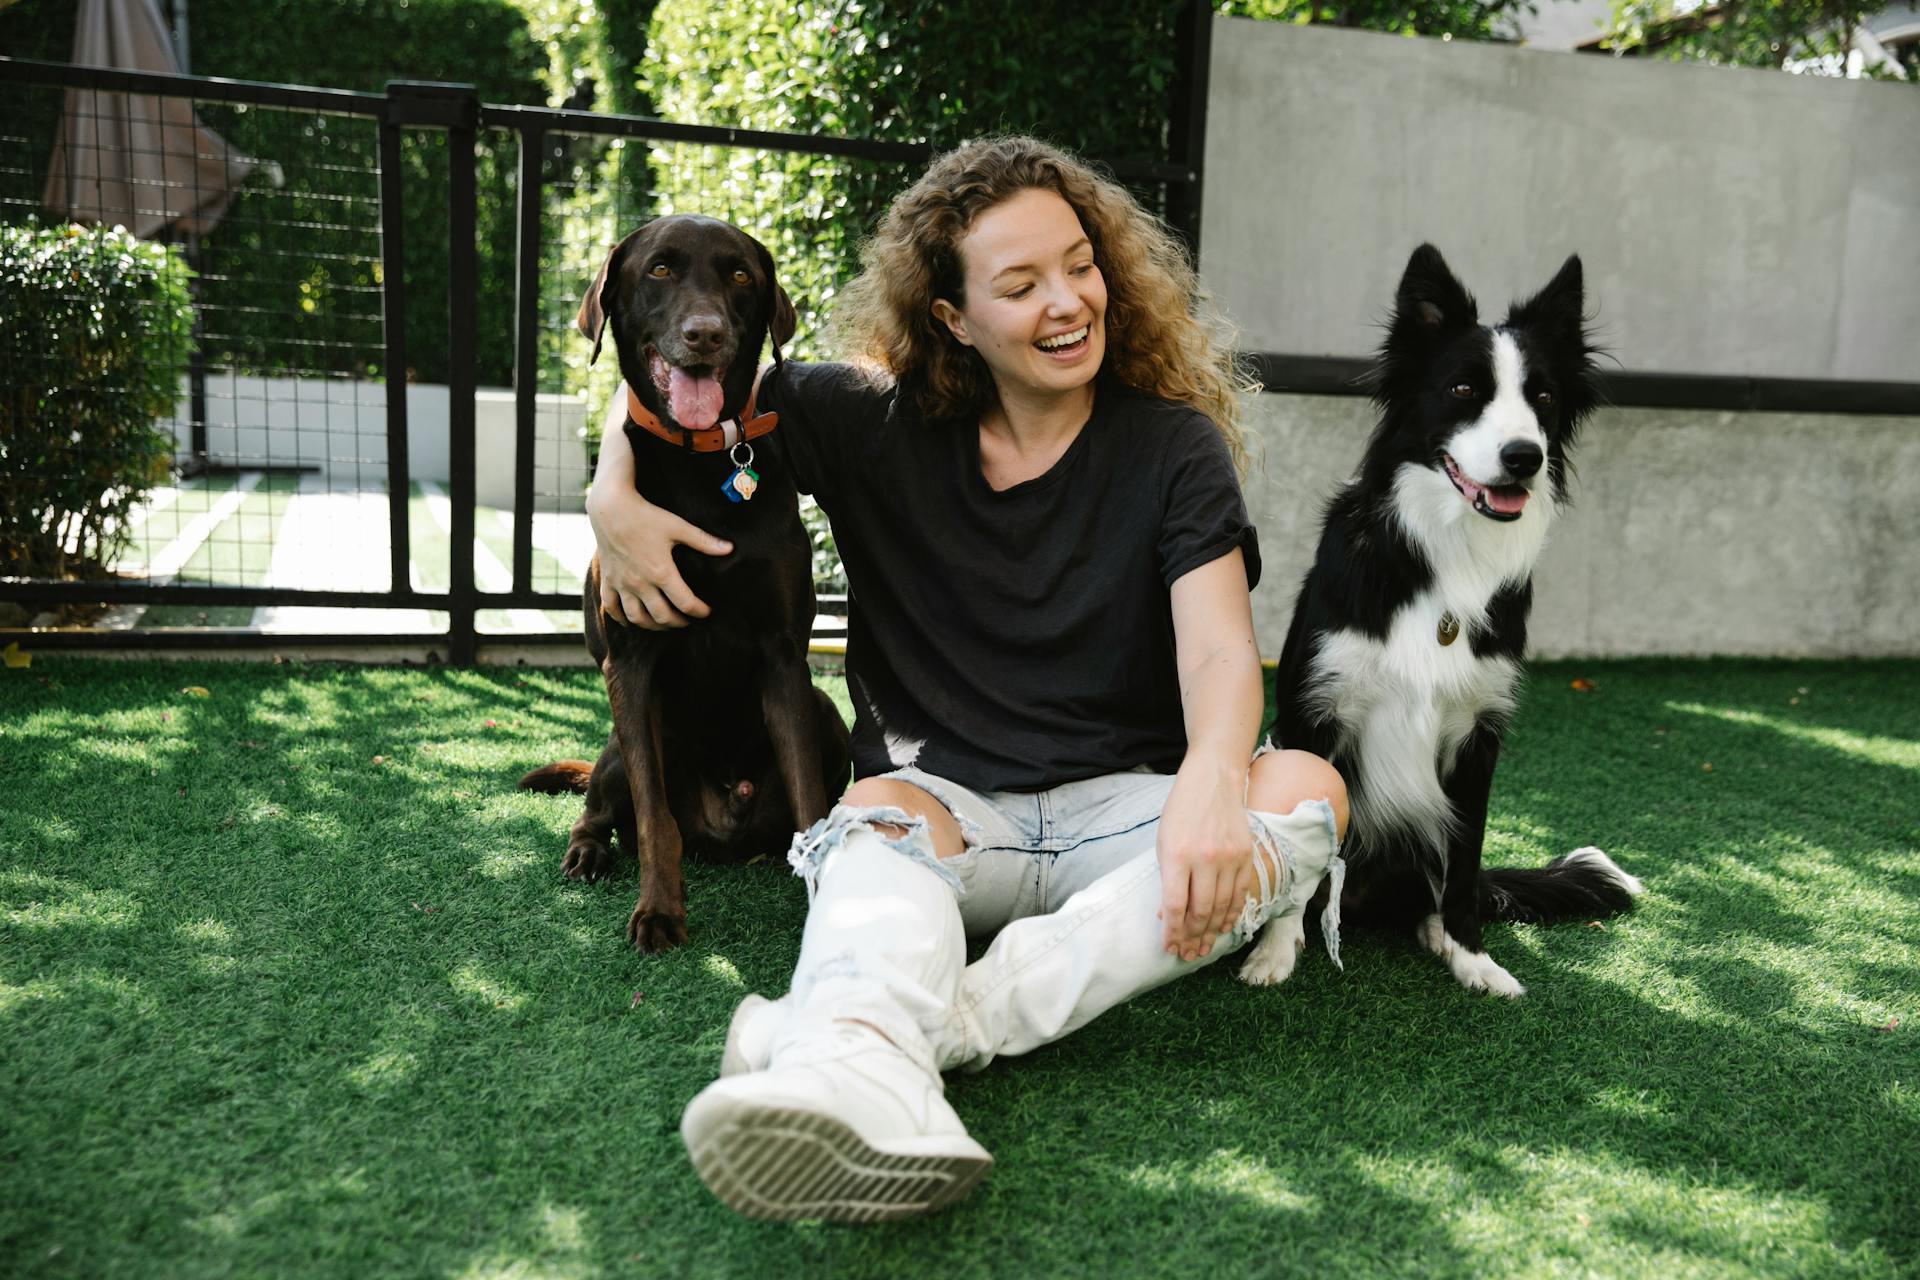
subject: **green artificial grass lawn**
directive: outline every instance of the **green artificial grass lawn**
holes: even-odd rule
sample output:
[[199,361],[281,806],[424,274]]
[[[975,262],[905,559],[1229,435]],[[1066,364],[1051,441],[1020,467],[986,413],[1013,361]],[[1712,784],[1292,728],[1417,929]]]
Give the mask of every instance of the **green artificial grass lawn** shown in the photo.
[[1466,993],[1404,938],[1349,930],[1342,974],[1314,946],[1285,987],[1252,990],[1221,965],[1131,1003],[1060,1045],[949,1080],[949,1098],[999,1163],[970,1200],[937,1218],[866,1228],[749,1223],[720,1208],[694,1178],[676,1135],[682,1107],[714,1074],[730,1009],[745,991],[784,991],[804,914],[804,891],[777,857],[754,866],[690,868],[691,945],[662,957],[636,955],[622,937],[637,883],[564,884],[556,871],[578,800],[516,794],[518,772],[604,741],[605,703],[594,673],[42,661],[0,674],[0,1268],[7,1276],[334,1276],[1245,1275],[1895,1275],[1920,1265],[1920,664],[1597,663],[1536,668],[1495,784],[1488,861],[1524,865],[1594,842],[1648,884],[1638,911],[1599,926],[1493,927],[1489,948],[1530,990],[1519,1003]]

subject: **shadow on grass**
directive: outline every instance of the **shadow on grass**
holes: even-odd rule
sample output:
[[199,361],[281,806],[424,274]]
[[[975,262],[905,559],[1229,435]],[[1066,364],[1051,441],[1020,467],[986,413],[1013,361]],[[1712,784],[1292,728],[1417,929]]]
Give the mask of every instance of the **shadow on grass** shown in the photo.
[[1495,788],[1496,822],[1535,859],[1598,842],[1650,884],[1643,909],[1605,928],[1494,929],[1489,946],[1532,990],[1517,1004],[1470,996],[1402,938],[1355,934],[1342,975],[1316,955],[1279,991],[1240,987],[1226,965],[1120,1008],[1064,1044],[948,1082],[950,1098],[1000,1163],[976,1196],[941,1218],[866,1230],[745,1223],[707,1198],[677,1143],[680,1110],[713,1075],[729,1012],[745,990],[783,991],[797,950],[805,896],[781,864],[688,868],[693,944],[665,957],[636,956],[622,936],[636,881],[565,885],[556,870],[578,800],[513,794],[518,771],[604,741],[604,700],[592,673],[255,671],[71,665],[42,693],[2,688],[0,1030],[9,1044],[0,1080],[0,1269],[12,1274],[260,1273],[489,1275],[1103,1274],[1625,1271],[1880,1274],[1920,1261],[1911,1201],[1920,1176],[1912,1069],[1920,947],[1906,829],[1885,798],[1913,770],[1745,717],[1679,714],[1675,702],[1774,716],[1748,686],[1880,688],[1880,699],[1819,710],[1817,727],[1898,745],[1920,674],[1886,697],[1884,674],[1816,666],[1711,676],[1686,665],[1607,668],[1594,695],[1571,695],[1551,667],[1536,681]]

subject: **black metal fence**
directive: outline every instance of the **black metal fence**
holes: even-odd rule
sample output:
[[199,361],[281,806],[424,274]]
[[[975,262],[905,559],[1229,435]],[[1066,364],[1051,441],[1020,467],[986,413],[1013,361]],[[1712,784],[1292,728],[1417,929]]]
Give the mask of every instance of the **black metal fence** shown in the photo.
[[[145,146],[161,175],[132,178],[135,210],[177,206],[179,183],[203,181],[209,135],[123,129],[109,116],[191,108],[198,122],[255,163],[210,231],[172,236],[169,265],[190,291],[193,342],[141,351],[146,376],[177,382],[178,396],[143,484],[127,484],[106,543],[80,581],[0,567],[0,644],[17,639],[38,648],[404,647],[467,663],[493,642],[578,644],[580,587],[592,541],[580,506],[615,369],[589,369],[570,319],[602,253],[626,230],[659,213],[693,207],[785,239],[774,246],[802,310],[803,338],[847,273],[858,234],[933,155],[931,146],[714,128],[556,109],[486,105],[466,86],[398,82],[376,94],[0,60],[0,223],[61,236],[72,217],[99,222],[104,211],[47,201],[57,137],[118,166]],[[1183,86],[1170,162],[1113,163],[1115,174],[1197,239],[1202,81]],[[792,200],[830,192],[813,237],[792,235]],[[823,530],[816,568],[830,599],[835,564]],[[0,369],[11,391],[60,372]]]

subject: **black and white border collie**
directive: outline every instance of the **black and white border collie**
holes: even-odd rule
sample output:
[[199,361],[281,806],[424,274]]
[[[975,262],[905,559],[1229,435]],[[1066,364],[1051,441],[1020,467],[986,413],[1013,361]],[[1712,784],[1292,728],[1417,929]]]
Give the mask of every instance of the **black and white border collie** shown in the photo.
[[[1484,951],[1481,925],[1490,920],[1543,922],[1623,911],[1642,886],[1597,848],[1582,848],[1538,870],[1483,870],[1481,863],[1488,799],[1503,728],[1516,704],[1535,562],[1566,499],[1567,452],[1596,399],[1579,258],[1571,256],[1540,294],[1513,307],[1498,327],[1479,325],[1475,303],[1431,245],[1422,245],[1407,265],[1373,381],[1381,416],[1357,474],[1330,502],[1313,566],[1299,595],[1278,672],[1275,739],[1329,758],[1348,783],[1352,803],[1343,912],[1354,923],[1409,927],[1466,987],[1519,997],[1525,988]],[[1304,944],[1303,914],[1271,922],[1239,973],[1249,983],[1276,983],[1288,977]]]

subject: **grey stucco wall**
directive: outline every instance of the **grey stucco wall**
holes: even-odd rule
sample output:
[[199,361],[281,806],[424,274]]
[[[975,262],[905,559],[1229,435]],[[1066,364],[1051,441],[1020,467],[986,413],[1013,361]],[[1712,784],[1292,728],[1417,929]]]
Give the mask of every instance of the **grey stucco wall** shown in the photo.
[[[1920,656],[1920,423],[1904,418],[1604,409],[1589,422],[1576,455],[1571,507],[1557,524],[1537,572],[1530,650],[1539,657],[1645,655]],[[1248,401],[1255,466],[1245,489],[1259,532],[1265,573],[1253,599],[1262,656],[1278,658],[1301,578],[1311,562],[1324,499],[1353,471],[1373,422],[1373,406],[1361,398],[1264,395]]]
[[1233,18],[1215,18],[1206,157],[1201,273],[1243,331],[1243,348],[1300,355],[1367,355],[1405,258],[1422,239],[1436,242],[1481,301],[1483,318],[1543,284],[1568,253],[1581,253],[1601,338],[1622,367],[1632,371],[1905,381],[1920,379],[1920,98],[1912,85],[1842,81],[1750,70],[1578,56]]

